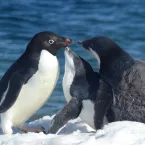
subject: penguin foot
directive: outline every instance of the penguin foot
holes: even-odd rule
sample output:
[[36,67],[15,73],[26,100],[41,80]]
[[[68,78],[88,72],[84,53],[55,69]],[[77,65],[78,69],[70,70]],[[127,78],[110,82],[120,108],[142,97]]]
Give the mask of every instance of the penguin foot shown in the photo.
[[46,134],[45,129],[44,127],[32,127],[22,126],[24,127],[19,127],[20,130],[26,133],[29,132],[33,132],[37,133],[44,132],[42,133]]

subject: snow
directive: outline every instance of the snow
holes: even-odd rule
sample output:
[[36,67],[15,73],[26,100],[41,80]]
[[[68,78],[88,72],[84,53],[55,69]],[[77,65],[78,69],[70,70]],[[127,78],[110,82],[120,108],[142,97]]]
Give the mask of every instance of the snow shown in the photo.
[[[3,135],[1,132],[0,139],[0,145],[145,145],[145,126],[143,123],[133,122],[128,121],[116,122],[105,125],[103,129],[99,130],[95,134],[94,130],[78,118],[74,120],[71,120],[57,135],[55,134],[50,134],[46,135],[41,132],[42,133],[24,133],[14,129],[14,134],[12,135]],[[26,125],[35,126],[43,126],[47,130],[53,117],[54,116],[46,116],[38,120],[31,122]]]

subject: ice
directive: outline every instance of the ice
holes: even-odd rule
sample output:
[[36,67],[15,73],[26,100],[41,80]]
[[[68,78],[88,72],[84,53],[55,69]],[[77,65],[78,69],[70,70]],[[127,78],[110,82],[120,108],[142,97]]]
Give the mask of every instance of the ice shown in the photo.
[[[79,118],[77,118],[77,119],[69,121],[65,127],[61,129],[61,131],[57,134],[48,134],[46,135],[41,132],[42,133],[23,133],[16,129],[14,129],[14,134],[12,135],[3,135],[1,132],[0,139],[0,145],[145,145],[145,125],[142,123],[128,121],[116,122],[108,124],[103,127],[103,129],[98,130],[97,133],[92,132],[94,131],[94,130],[86,124]],[[45,127],[46,131],[48,129],[53,116],[44,116],[43,118],[33,121],[26,125],[31,126],[41,126]]]

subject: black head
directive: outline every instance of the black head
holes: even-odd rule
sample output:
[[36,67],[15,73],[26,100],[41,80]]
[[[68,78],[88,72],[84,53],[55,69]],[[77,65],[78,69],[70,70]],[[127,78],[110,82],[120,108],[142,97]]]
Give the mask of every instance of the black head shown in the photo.
[[122,58],[123,59],[130,57],[126,52],[122,49],[114,42],[109,38],[101,36],[102,37],[94,37],[90,39],[82,41],[77,42],[84,47],[86,49],[92,52],[94,56],[98,59],[99,57],[101,64],[105,63],[107,64],[108,62],[113,63],[117,60]]
[[45,32],[41,32],[36,34],[29,43],[27,47],[27,51],[34,53],[35,52],[39,53],[42,51],[40,50],[45,50],[49,51],[52,55],[56,55],[57,51],[61,48],[64,48],[73,43],[73,41],[72,40],[58,35],[52,32],[46,31]]
[[95,54],[98,55],[98,56],[100,59],[101,60],[105,59],[103,58],[108,59],[108,55],[110,57],[114,55],[116,56],[117,55],[121,55],[119,54],[123,52],[123,51],[118,45],[109,38],[101,36],[102,37],[94,37],[90,39],[82,41],[77,42],[84,47],[86,49],[90,51],[95,55]]
[[90,39],[82,41],[77,42],[86,49],[92,52],[96,59],[100,61],[100,73],[104,76],[108,78],[115,77],[115,76],[119,78],[125,70],[129,68],[134,64],[134,60],[129,56],[129,54],[122,49],[114,42],[109,38],[101,36],[102,37],[94,37]]

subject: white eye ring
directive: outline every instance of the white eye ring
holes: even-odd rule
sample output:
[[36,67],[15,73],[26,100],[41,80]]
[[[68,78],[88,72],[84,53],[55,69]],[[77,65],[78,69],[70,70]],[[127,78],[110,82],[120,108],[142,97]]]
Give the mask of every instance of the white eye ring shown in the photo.
[[50,39],[49,42],[49,44],[53,44],[54,42],[54,40]]

